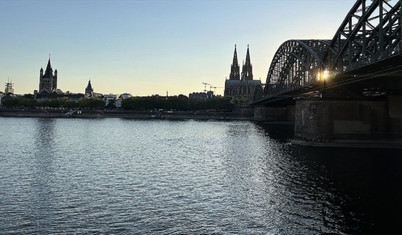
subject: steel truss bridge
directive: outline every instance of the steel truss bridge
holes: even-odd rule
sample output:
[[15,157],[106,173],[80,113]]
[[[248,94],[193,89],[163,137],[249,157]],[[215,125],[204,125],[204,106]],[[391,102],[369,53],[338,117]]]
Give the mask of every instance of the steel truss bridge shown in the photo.
[[272,60],[268,73],[265,86],[257,87],[255,91],[254,104],[265,104],[278,102],[288,99],[293,99],[298,96],[315,96],[330,95],[340,97],[378,97],[388,94],[402,94],[402,15],[401,7],[402,0],[357,0],[343,21],[332,40],[288,40],[281,45]]

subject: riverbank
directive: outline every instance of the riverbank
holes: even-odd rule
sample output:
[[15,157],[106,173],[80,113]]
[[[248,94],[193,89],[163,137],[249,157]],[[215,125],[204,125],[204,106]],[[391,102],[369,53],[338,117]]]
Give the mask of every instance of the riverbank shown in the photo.
[[253,120],[253,116],[242,114],[243,113],[220,111],[162,111],[158,110],[150,111],[141,111],[119,110],[77,110],[73,112],[66,109],[0,109],[0,117],[29,117],[52,118],[116,118],[139,119],[157,119],[180,120],[190,119],[207,120]]
[[378,149],[402,149],[402,140],[391,140],[387,141],[383,140],[378,141],[370,140],[372,141],[360,140],[337,140],[325,142],[321,142],[305,141],[292,139],[291,144],[294,145],[308,147],[332,148],[343,148]]

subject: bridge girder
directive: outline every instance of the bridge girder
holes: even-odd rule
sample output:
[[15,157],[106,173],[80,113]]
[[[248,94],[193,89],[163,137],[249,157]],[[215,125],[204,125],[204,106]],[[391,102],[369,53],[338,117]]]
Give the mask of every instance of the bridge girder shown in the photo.
[[316,76],[317,72],[325,67],[324,64],[323,59],[330,44],[330,40],[288,40],[281,45],[274,56],[269,69],[264,90],[264,95],[271,95],[277,93],[310,85],[316,82]]
[[341,75],[357,69],[365,68],[390,58],[402,58],[402,0],[357,0],[347,15],[334,36],[332,40],[288,40],[281,45],[274,56],[269,69],[264,90],[264,97],[279,95],[290,91],[314,86],[317,82],[316,76],[319,71],[328,70],[333,75]]
[[358,0],[349,12],[340,26],[332,40],[328,51],[324,61],[327,69],[338,73],[342,73],[375,63],[393,56],[400,54],[401,40],[401,21],[402,17],[401,13],[401,0]]

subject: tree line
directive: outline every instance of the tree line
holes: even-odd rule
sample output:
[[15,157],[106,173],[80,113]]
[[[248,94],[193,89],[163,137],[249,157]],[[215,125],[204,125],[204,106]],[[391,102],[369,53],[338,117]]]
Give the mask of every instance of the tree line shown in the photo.
[[184,111],[187,110],[205,110],[209,109],[220,110],[233,110],[234,103],[231,97],[221,97],[217,96],[206,100],[191,100],[186,96],[180,95],[178,96],[171,96],[167,98],[159,96],[137,97],[133,97],[126,99],[122,100],[122,108],[128,110],[138,110],[140,111],[156,109],[173,110],[180,110]]
[[21,97],[5,96],[1,100],[2,105],[7,108],[34,108],[39,107],[62,108],[73,109],[78,108],[101,109],[105,107],[105,100],[98,98],[81,98],[77,101],[72,100],[67,97],[58,98],[54,99],[48,99],[40,100],[34,99],[32,95],[25,95]]
[[[230,97],[222,97],[218,96],[205,100],[191,100],[186,96],[180,95],[178,96],[171,96],[167,98],[159,96],[135,97],[124,99],[121,104],[121,108],[127,110],[136,110],[141,111],[158,109],[173,110],[206,110],[210,109],[217,110],[232,110],[236,103],[242,103],[242,100],[233,99]],[[88,109],[99,109],[110,108],[108,109],[116,108],[113,102],[109,102],[109,106],[105,107],[105,101],[100,98],[80,98],[77,102],[67,97],[52,99],[37,100],[33,98],[33,95],[25,95],[21,97],[5,96],[2,99],[2,105],[7,108],[35,108],[39,107],[62,108],[73,109],[77,108]]]

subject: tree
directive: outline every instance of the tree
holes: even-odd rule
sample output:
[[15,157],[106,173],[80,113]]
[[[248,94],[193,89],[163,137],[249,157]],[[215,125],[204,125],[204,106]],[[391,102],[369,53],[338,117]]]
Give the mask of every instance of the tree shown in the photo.
[[123,100],[122,103],[122,108],[126,109],[127,110],[146,110],[159,109],[164,108],[165,103],[164,99],[158,96],[151,96],[149,97],[131,97]]
[[103,109],[105,106],[105,101],[103,99],[97,98],[90,98],[89,100],[88,98],[89,108],[92,109]]
[[168,98],[165,102],[165,108],[167,109],[184,110],[188,110],[190,106],[189,100],[188,97],[181,95],[179,96],[168,97]]
[[88,98],[90,99],[85,98],[81,98],[78,102],[78,107],[83,108],[88,108],[92,110],[93,109],[103,109],[105,106],[105,101],[103,99],[97,98]]
[[111,100],[107,103],[109,104],[105,107],[108,109],[116,109],[116,105],[114,100]]
[[122,100],[122,108],[126,110],[146,110],[159,109],[190,110],[205,110],[210,109],[225,110],[229,110],[233,109],[233,104],[230,97],[214,97],[210,99],[206,100],[189,100],[187,96],[181,95],[177,96],[173,96],[166,98],[157,96],[143,97],[132,97]]
[[1,101],[2,105],[8,108],[10,108],[14,107],[18,105],[18,101],[17,103],[16,98],[8,95],[6,96],[4,96]]
[[61,107],[63,103],[62,100],[58,99],[50,99],[49,102],[49,107],[56,108],[57,108]]
[[30,96],[23,96],[25,97],[21,97],[17,99],[16,100],[17,104],[18,102],[18,106],[23,107],[28,107],[32,108],[36,107],[38,103],[35,99],[31,98],[26,98]]

